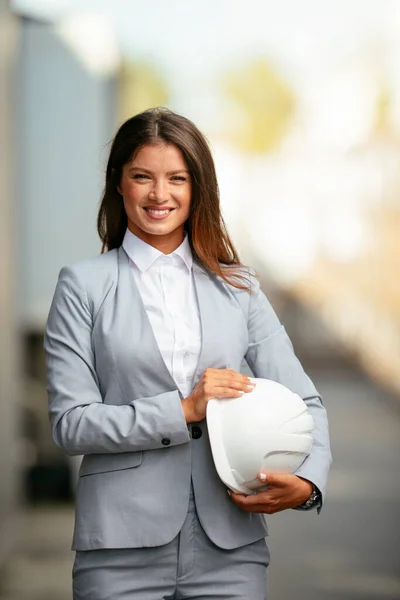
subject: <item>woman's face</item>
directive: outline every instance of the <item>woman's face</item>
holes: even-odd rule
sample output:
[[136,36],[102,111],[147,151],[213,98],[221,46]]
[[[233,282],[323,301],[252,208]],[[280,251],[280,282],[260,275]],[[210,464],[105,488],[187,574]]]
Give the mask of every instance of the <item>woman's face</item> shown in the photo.
[[184,238],[184,224],[190,215],[191,193],[191,182],[189,170],[180,150],[172,144],[160,143],[161,144],[143,146],[136,154],[133,159],[124,165],[118,190],[123,197],[124,205],[128,220],[128,228],[139,238],[166,254],[173,252],[182,242]]

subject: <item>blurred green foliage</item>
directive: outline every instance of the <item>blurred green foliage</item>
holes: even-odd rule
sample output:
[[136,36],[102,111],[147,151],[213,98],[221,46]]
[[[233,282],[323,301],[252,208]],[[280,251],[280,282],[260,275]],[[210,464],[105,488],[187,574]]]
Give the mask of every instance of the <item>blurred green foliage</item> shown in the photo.
[[124,60],[120,68],[118,84],[119,100],[118,116],[120,120],[124,120],[142,111],[155,106],[163,106],[167,105],[169,98],[169,91],[166,83],[163,77],[156,68],[152,64],[145,62]]
[[227,112],[234,115],[234,123],[228,123],[229,132],[226,137],[240,150],[253,153],[261,153],[271,151],[281,141],[286,132],[290,120],[294,112],[296,102],[294,92],[266,59],[258,59],[230,71],[222,79],[222,84],[227,102],[231,104],[231,110]]

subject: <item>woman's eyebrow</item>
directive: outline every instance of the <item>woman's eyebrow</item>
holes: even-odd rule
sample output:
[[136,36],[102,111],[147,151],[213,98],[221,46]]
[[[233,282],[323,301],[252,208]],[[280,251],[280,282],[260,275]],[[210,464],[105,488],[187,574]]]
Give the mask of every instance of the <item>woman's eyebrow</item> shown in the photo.
[[190,172],[186,169],[176,169],[178,170],[174,170],[167,172],[168,174],[183,173],[188,173]]
[[131,167],[129,170],[129,172],[135,170],[144,171],[142,172],[152,173],[152,171],[148,169],[140,167]]

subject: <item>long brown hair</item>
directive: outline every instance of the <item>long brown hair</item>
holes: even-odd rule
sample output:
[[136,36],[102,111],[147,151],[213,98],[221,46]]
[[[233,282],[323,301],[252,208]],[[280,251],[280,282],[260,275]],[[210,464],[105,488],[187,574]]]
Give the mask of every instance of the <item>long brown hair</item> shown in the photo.
[[208,269],[235,287],[242,289],[249,289],[250,283],[236,250],[227,232],[220,208],[219,192],[214,162],[206,139],[194,124],[188,119],[165,108],[151,108],[125,121],[118,130],[113,140],[107,165],[105,187],[99,210],[97,222],[98,232],[103,244],[102,252],[121,247],[127,227],[127,217],[120,193],[117,188],[120,182],[123,167],[136,153],[144,145],[162,142],[175,145],[182,153],[191,175],[192,191],[190,215],[185,225],[194,259],[201,263]]

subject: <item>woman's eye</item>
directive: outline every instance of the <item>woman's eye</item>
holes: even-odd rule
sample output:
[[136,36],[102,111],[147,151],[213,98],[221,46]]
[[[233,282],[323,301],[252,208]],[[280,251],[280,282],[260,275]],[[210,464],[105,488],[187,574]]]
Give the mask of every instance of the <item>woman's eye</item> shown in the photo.
[[149,177],[148,175],[139,173],[134,175],[134,179],[148,179]]
[[187,179],[186,177],[182,176],[174,176],[173,175],[172,180],[177,181],[186,181]]

